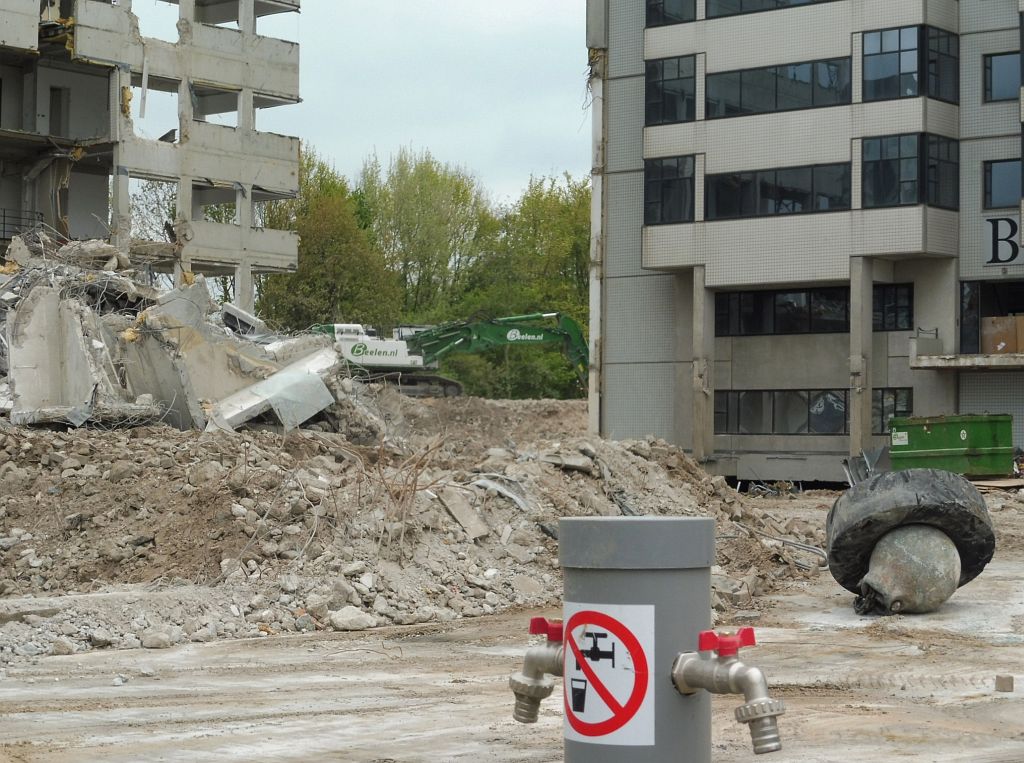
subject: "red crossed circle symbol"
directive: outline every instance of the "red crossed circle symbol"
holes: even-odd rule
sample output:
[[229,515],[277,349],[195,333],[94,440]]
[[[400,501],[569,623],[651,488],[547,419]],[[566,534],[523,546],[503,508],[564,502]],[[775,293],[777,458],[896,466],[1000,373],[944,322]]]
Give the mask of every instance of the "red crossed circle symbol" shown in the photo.
[[[603,613],[594,611],[582,611],[573,615],[564,626],[565,642],[569,648],[565,653],[566,666],[571,658],[579,663],[581,669],[591,685],[612,713],[609,719],[596,723],[588,723],[576,717],[572,710],[569,698],[568,681],[564,681],[564,700],[566,716],[572,728],[581,735],[595,737],[611,734],[626,725],[638,713],[646,695],[649,679],[648,663],[642,647],[631,631],[619,621]],[[575,640],[572,631],[580,625],[595,626],[602,628],[618,638],[629,653],[633,663],[634,686],[625,703],[620,703],[600,679],[586,660]],[[569,671],[563,670],[563,675],[567,675]]]

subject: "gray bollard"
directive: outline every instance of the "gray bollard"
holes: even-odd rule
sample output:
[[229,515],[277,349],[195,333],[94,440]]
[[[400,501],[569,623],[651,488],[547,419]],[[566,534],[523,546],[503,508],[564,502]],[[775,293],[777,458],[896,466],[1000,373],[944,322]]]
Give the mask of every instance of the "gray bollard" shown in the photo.
[[559,528],[560,562],[564,572],[563,691],[566,763],[680,763],[711,763],[711,698],[705,690],[684,697],[671,680],[673,663],[683,647],[695,648],[700,633],[710,627],[710,569],[714,562],[714,521],[706,518],[583,518],[561,519]]

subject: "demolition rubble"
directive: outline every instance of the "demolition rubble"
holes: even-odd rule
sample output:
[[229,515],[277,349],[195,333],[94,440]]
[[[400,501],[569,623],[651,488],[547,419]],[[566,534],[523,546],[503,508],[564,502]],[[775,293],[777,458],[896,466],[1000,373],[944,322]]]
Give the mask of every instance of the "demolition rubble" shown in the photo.
[[391,388],[351,380],[327,336],[274,336],[259,320],[229,305],[215,306],[201,276],[182,288],[162,292],[134,281],[130,265],[103,244],[87,243],[59,247],[38,233],[15,241],[0,290],[7,421],[0,420],[0,662],[105,648],[159,648],[226,637],[259,638],[281,633],[444,622],[561,601],[556,521],[562,516],[712,516],[719,524],[714,604],[734,619],[757,618],[757,597],[786,578],[817,574],[824,531],[800,519],[780,520],[704,472],[681,451],[659,440],[611,442],[586,437],[583,402],[408,399]]
[[164,293],[133,280],[130,265],[114,248],[101,242],[73,242],[60,247],[42,231],[13,240],[8,253],[9,271],[0,287],[5,344],[1,361],[8,375],[10,419],[13,424],[124,425],[159,421],[181,429],[231,428],[270,411],[287,430],[297,427],[335,402],[323,379],[339,371],[339,357],[326,337],[254,335],[265,326],[239,309],[221,310],[213,302],[203,276],[189,277],[189,284]]

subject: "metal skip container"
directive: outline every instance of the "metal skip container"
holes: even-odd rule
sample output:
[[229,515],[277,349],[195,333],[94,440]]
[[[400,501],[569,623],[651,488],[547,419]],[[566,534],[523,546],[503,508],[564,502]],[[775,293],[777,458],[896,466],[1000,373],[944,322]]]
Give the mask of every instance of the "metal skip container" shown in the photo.
[[697,644],[700,633],[710,628],[710,569],[714,562],[714,521],[706,518],[573,518],[560,520],[559,555],[564,574],[564,728],[565,763],[619,763],[642,760],[646,763],[709,763],[711,759],[711,697],[705,690],[684,697],[669,678],[681,644]]
[[971,477],[1012,475],[1014,458],[1012,415],[960,415],[928,418],[893,418],[891,422],[891,459],[893,470],[928,468],[944,470]]

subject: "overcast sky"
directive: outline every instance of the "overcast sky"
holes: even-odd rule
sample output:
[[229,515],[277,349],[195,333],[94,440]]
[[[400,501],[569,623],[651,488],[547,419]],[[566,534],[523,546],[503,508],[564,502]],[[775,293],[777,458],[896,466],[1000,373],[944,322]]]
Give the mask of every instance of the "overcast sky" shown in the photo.
[[[302,104],[261,111],[258,128],[298,136],[309,142],[347,176],[355,178],[365,158],[375,151],[384,161],[401,146],[430,150],[438,159],[459,165],[477,176],[496,201],[515,200],[531,175],[590,174],[590,119],[586,86],[585,0],[433,0],[303,0],[301,14],[282,14],[265,28],[265,33],[300,41]],[[144,34],[173,39],[177,7],[158,0],[133,0]]]

